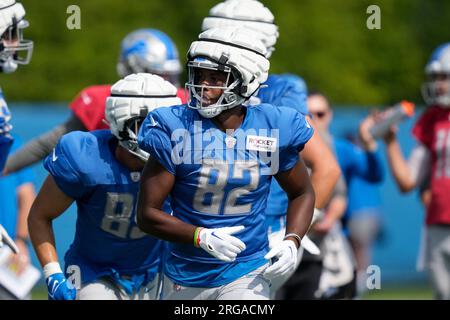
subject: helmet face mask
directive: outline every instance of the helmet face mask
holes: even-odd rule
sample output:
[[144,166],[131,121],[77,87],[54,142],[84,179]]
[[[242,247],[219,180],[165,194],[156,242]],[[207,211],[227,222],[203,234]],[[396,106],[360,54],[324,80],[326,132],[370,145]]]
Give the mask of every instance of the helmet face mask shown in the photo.
[[[230,109],[243,103],[247,99],[237,94],[237,92],[241,84],[240,76],[237,70],[236,70],[230,66],[218,64],[208,59],[200,58],[196,58],[196,59],[189,61],[187,65],[188,69],[188,81],[185,86],[190,101],[188,105],[190,107],[197,110],[203,117],[211,118],[216,116],[225,110]],[[201,83],[202,80],[200,75],[203,70],[208,70],[214,72],[223,72],[226,78],[222,86],[212,85],[206,85]],[[205,92],[206,91],[218,91],[221,90],[221,95],[216,98]],[[211,103],[212,99],[217,101]]]
[[425,68],[425,73],[427,77],[426,81],[422,86],[422,94],[425,101],[428,105],[433,105],[445,108],[450,108],[450,43],[445,43],[437,48],[432,54]]
[[[139,148],[137,139],[140,126],[145,119],[145,116],[140,116],[138,117],[134,117],[124,122],[123,130],[119,132],[119,136],[123,138],[119,142],[119,144],[132,154],[136,156],[143,161],[145,162],[149,159],[149,154],[143,150]],[[142,112],[143,115],[146,112]]]
[[428,105],[435,105],[439,106],[443,108],[450,108],[450,74],[442,73],[433,73],[428,76],[429,79],[423,84],[422,89],[422,94],[425,101]]
[[17,21],[13,18],[13,24],[7,28],[1,36],[0,55],[0,65],[4,73],[10,73],[15,71],[19,65],[25,65],[30,63],[33,50],[33,41],[24,39],[23,36],[23,30],[29,26],[28,21],[24,20]]

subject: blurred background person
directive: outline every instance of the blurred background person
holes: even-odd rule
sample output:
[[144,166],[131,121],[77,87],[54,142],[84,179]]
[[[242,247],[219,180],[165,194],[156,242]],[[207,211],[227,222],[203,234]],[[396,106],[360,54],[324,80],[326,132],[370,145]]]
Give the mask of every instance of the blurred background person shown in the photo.
[[[377,181],[371,181],[355,174],[348,182],[348,204],[347,209],[342,219],[344,232],[349,239],[355,256],[357,269],[357,293],[360,298],[367,290],[366,282],[367,276],[367,267],[371,264],[372,256],[372,248],[374,243],[379,237],[382,231],[382,202],[380,193],[380,189],[384,175],[384,171]],[[345,138],[357,148],[362,150],[361,143],[357,135],[352,133],[348,133]],[[380,157],[376,157],[374,161],[379,161],[377,167],[383,167]]]
[[308,107],[318,132],[322,139],[335,153],[344,178],[336,185],[333,196],[324,211],[324,216],[313,225],[309,234],[321,250],[321,255],[315,257],[305,252],[299,267],[283,289],[279,298],[294,299],[350,299],[356,297],[356,264],[351,247],[342,230],[341,220],[347,208],[347,190],[349,181],[355,176],[363,177],[371,181],[380,181],[383,171],[379,157],[375,151],[377,146],[375,142],[368,132],[369,128],[366,122],[362,122],[359,129],[364,150],[342,139],[335,139],[330,132],[330,127],[333,117],[333,112],[326,96],[320,92],[312,91],[308,97]]
[[[33,172],[29,169],[24,169],[5,177],[0,177],[0,193],[2,196],[0,203],[0,224],[5,228],[16,244],[19,250],[17,254],[11,253],[7,263],[8,269],[20,275],[30,263],[29,244],[29,237],[27,223],[28,214],[35,197],[34,180]],[[17,299],[7,289],[0,284],[0,300],[5,299]],[[15,140],[12,149],[13,151],[21,146],[20,140],[15,136]],[[5,250],[6,246],[0,249]]]
[[425,72],[427,79],[422,88],[423,97],[428,106],[414,126],[412,133],[417,142],[407,162],[404,157],[399,143],[396,137],[396,129],[392,128],[385,138],[387,154],[391,171],[399,188],[403,192],[408,192],[418,187],[423,186],[428,176],[430,177],[430,194],[422,192],[422,198],[426,207],[426,213],[423,264],[429,272],[435,299],[450,299],[450,161],[450,43],[445,43],[437,48],[432,54],[425,68]]
[[[95,85],[83,89],[69,105],[72,113],[68,120],[36,138],[30,141],[24,146],[9,157],[4,170],[4,174],[8,174],[29,166],[41,160],[48,155],[63,135],[72,131],[90,131],[110,128],[105,119],[105,102],[111,91],[111,85]],[[122,78],[133,73],[150,73],[158,75],[175,85],[179,86],[179,77],[182,70],[177,49],[170,37],[161,31],[154,29],[140,29],[132,32],[125,37],[122,42],[117,68],[118,75]],[[177,94],[184,104],[186,102],[184,89],[178,89]]]

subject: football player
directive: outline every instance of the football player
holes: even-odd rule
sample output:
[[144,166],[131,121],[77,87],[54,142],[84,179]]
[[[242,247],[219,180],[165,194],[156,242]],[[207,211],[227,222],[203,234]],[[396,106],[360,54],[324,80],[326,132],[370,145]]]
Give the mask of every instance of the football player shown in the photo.
[[[270,58],[279,35],[278,27],[274,22],[274,17],[270,10],[257,0],[228,0],[218,4],[211,9],[208,17],[204,18],[202,25],[202,30],[218,27],[234,26],[247,28],[252,31],[257,38],[263,42],[267,49],[265,57]],[[326,205],[340,176],[339,166],[332,152],[315,132],[310,141],[306,144],[301,156],[311,170],[311,178],[316,194],[315,208],[322,209]],[[270,74],[263,86],[250,101],[250,103],[268,103],[273,105],[290,107],[308,117],[308,122],[313,123],[309,117],[307,102],[307,90],[305,82],[298,76],[291,74]],[[282,240],[286,232],[285,225],[285,216],[287,211],[288,197],[274,178],[271,185],[266,209],[268,233],[271,248]],[[278,279],[272,279],[272,285],[271,289],[274,293],[287,280],[288,276]],[[320,210],[315,210],[315,220],[321,215]],[[310,252],[317,254],[317,250],[313,244]],[[300,261],[303,250],[299,250],[298,264]],[[309,239],[304,238],[304,246],[309,243]]]
[[[23,31],[29,25],[28,21],[24,19],[25,14],[25,10],[22,4],[18,3],[14,0],[0,0],[0,32],[1,36],[0,45],[0,71],[4,73],[13,73],[18,67],[18,65],[25,65],[29,63],[32,57],[33,45],[33,41],[23,39]],[[0,173],[3,169],[9,152],[13,142],[13,138],[10,133],[12,127],[9,122],[11,115],[0,87]],[[17,253],[18,249],[14,243],[8,235],[6,230],[0,225],[0,246],[4,243],[10,247],[13,252]]]
[[[23,39],[23,30],[29,25],[28,21],[24,19],[25,11],[21,3],[18,3],[14,0],[0,0],[0,31],[1,36],[0,49],[0,71],[4,73],[11,73],[15,71],[21,63],[23,65],[29,63],[32,55],[33,45],[32,41]],[[11,116],[3,96],[3,93],[0,88],[0,172],[3,170],[7,156],[12,144],[13,138],[9,133],[12,127],[9,123]]]
[[[105,115],[105,102],[110,93],[111,85],[96,85],[83,89],[69,105],[72,111],[72,115],[67,121],[48,132],[27,143],[24,147],[11,155],[6,164],[5,174],[16,171],[39,161],[49,154],[62,135],[72,131],[89,131],[109,128],[104,121]],[[171,39],[163,32],[153,29],[140,29],[130,33],[123,39],[117,66],[117,72],[121,78],[133,73],[152,73],[160,76],[177,86],[179,82],[179,77],[181,70],[177,48]],[[180,98],[185,101],[184,89],[180,89],[176,92]]]
[[393,128],[385,138],[389,164],[394,177],[401,191],[408,192],[423,184],[424,180],[429,176],[430,180],[431,198],[427,207],[426,221],[425,264],[430,273],[430,278],[436,299],[450,299],[450,199],[449,195],[450,189],[450,43],[446,43],[437,48],[433,53],[425,68],[427,79],[422,88],[423,97],[428,106],[415,125],[412,132],[417,141],[417,145],[413,150],[407,163],[403,156]]
[[[159,76],[144,73],[130,75],[113,85],[106,103],[106,117],[111,129],[88,132],[75,131],[63,136],[51,154],[45,159],[44,166],[50,173],[43,185],[31,209],[28,221],[31,239],[46,278],[49,299],[70,300],[77,298],[82,300],[153,299],[158,298],[160,260],[163,244],[160,240],[147,236],[135,224],[135,210],[141,172],[148,157],[147,153],[140,149],[137,144],[138,128],[149,111],[162,106],[178,105],[182,102],[176,95],[177,89]],[[65,272],[61,269],[56,252],[52,221],[65,212],[74,201],[78,211],[75,239],[65,256]]]
[[[219,28],[206,30],[191,44],[188,54],[188,67],[189,79],[186,85],[190,99],[188,105],[157,109],[148,115],[139,133],[139,146],[152,155],[143,171],[137,217],[138,225],[143,231],[170,242],[169,251],[165,260],[164,299],[269,299],[269,278],[291,271],[296,265],[297,251],[312,219],[315,197],[305,165],[298,155],[314,131],[304,116],[292,109],[263,104],[244,107],[243,103],[251,97],[267,79],[269,67],[264,44],[242,28]],[[264,212],[273,175],[289,195],[285,238],[269,252]],[[173,217],[160,210],[164,200],[170,193]],[[278,260],[270,265],[272,257]]]

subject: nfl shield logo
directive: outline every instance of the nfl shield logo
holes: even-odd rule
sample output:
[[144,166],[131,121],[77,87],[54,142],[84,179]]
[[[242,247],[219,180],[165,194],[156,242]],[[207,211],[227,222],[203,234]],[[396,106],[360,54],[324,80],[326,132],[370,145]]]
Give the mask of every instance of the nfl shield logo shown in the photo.
[[133,182],[138,182],[140,180],[141,174],[140,172],[132,172],[131,171],[130,176]]
[[226,147],[231,149],[232,147],[233,149],[236,144],[236,138],[229,136],[228,135],[225,139]]

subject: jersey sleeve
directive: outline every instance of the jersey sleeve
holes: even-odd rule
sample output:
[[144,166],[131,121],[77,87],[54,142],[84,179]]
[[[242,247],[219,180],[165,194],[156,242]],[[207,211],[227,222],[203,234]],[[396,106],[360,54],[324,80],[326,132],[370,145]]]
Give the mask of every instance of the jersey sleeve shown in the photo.
[[433,137],[433,130],[435,111],[437,109],[431,108],[423,113],[414,126],[412,132],[416,139],[427,147],[427,148],[431,149],[432,145]]
[[76,117],[79,118],[88,131],[103,129],[108,129],[107,125],[102,121],[105,117],[105,107],[106,99],[109,95],[110,91],[110,86],[92,86],[81,91],[69,105],[70,108]]
[[79,173],[77,171],[76,160],[70,150],[70,146],[73,142],[70,138],[71,133],[62,137],[60,141],[53,150],[46,158],[44,161],[44,167],[54,179],[58,187],[68,196],[74,199],[77,199],[82,197],[84,193],[84,185]]
[[157,160],[167,171],[174,175],[176,171],[176,166],[172,159],[172,145],[170,137],[170,130],[165,126],[159,113],[156,110],[149,113],[141,126],[138,137],[138,143],[140,148],[150,154],[150,156]]
[[302,151],[305,145],[313,135],[314,131],[312,127],[308,122],[305,116],[297,112],[292,112],[290,118],[293,120],[283,125],[284,128],[290,128],[290,140],[288,145],[284,148],[282,148],[279,157],[280,162],[279,171],[286,171],[292,168],[297,162],[299,158],[299,152]]

